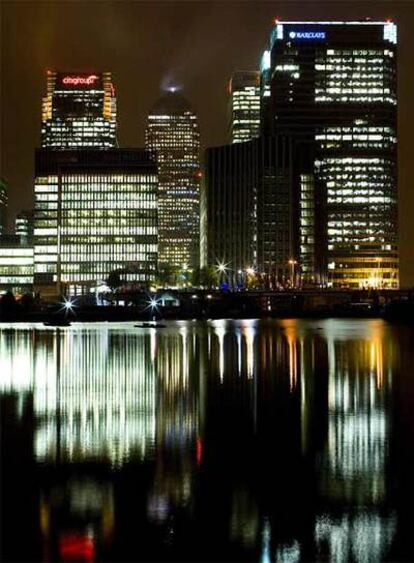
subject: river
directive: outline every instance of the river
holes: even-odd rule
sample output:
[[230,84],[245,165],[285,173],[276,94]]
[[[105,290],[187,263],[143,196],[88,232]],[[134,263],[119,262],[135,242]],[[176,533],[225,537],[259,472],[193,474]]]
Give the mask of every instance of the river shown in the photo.
[[133,323],[74,323],[71,327],[51,328],[31,324],[0,325],[0,387],[2,426],[3,561],[243,561],[278,562],[313,561],[356,562],[414,560],[412,541],[412,503],[414,496],[414,329],[373,319],[166,321],[166,328],[135,328]]

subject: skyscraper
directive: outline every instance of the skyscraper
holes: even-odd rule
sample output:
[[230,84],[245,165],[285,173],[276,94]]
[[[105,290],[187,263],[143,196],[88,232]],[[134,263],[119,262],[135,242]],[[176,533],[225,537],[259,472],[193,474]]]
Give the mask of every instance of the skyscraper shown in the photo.
[[300,181],[298,196],[300,211],[300,254],[297,258],[300,267],[311,267],[310,252],[320,245],[316,240],[322,217],[325,225],[325,234],[319,233],[321,240],[326,239],[328,281],[332,286],[398,288],[397,155],[397,50],[397,26],[390,22],[345,22],[277,22],[271,34],[269,53],[264,55],[262,67],[262,90],[264,130],[268,132],[288,133],[303,142],[307,153],[302,170],[298,170]]
[[233,74],[229,84],[230,104],[230,117],[229,134],[231,143],[236,143],[246,141],[259,136],[260,128],[260,75],[259,71],[240,71]]
[[157,171],[154,156],[144,149],[110,149],[106,150],[84,149],[76,151],[54,151],[41,149],[36,152],[35,174],[35,267],[34,282],[36,289],[42,293],[58,294],[65,293],[73,295],[89,293],[104,283],[112,272],[117,272],[122,281],[147,286],[155,279],[157,263]]
[[198,121],[189,103],[181,94],[171,91],[163,95],[155,104],[149,113],[146,131],[146,147],[157,152],[159,180],[158,202],[159,222],[159,266],[161,270],[167,267],[182,268],[194,268],[198,266],[200,257],[200,247],[199,206],[201,177],[200,164],[200,135]]
[[41,147],[59,150],[81,148],[112,148],[117,146],[116,133],[116,97],[110,73],[60,72],[48,71],[47,78],[47,93],[43,99],[42,114]]
[[260,137],[253,140],[220,147],[213,147],[206,150],[205,203],[206,207],[205,220],[207,235],[207,261],[210,266],[225,264],[231,278],[241,280],[240,276],[251,270],[256,270],[263,278],[263,283],[269,287],[290,284],[290,268],[289,261],[297,252],[297,236],[294,227],[296,216],[294,206],[293,192],[294,186],[293,181],[292,144],[287,136]]

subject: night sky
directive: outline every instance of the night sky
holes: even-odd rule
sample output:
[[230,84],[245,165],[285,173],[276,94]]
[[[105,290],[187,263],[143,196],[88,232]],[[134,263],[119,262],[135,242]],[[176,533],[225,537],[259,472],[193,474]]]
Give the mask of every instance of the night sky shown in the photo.
[[45,2],[41,1],[1,0],[1,159],[0,174],[9,182],[9,228],[13,224],[15,212],[32,205],[34,148],[40,143],[41,99],[46,89],[46,69],[112,71],[116,89],[118,105],[119,142],[121,147],[143,146],[146,114],[165,86],[180,85],[199,117],[203,147],[226,143],[227,122],[227,84],[233,71],[258,68],[261,53],[266,46],[274,18],[314,20],[358,19],[368,17],[375,19],[392,19],[399,24],[399,113],[401,281],[404,286],[414,286],[414,156],[412,137],[414,123],[414,0],[379,1],[375,0],[283,1],[160,1],[98,0]]

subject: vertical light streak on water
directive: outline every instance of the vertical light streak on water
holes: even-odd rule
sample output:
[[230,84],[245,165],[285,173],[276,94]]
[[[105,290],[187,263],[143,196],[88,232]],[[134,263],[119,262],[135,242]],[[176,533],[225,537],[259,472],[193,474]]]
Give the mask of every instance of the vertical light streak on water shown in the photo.
[[287,321],[284,325],[285,329],[286,339],[288,347],[289,378],[290,391],[293,392],[297,385],[298,373],[298,369],[297,344],[296,321]]
[[239,377],[241,377],[242,373],[242,337],[241,333],[240,328],[237,328],[236,334],[237,342],[237,372]]
[[245,341],[246,347],[246,363],[247,379],[253,379],[254,375],[254,366],[255,362],[254,351],[255,329],[250,322],[242,323],[241,331]]
[[219,356],[219,375],[220,383],[224,382],[225,359],[224,352],[224,338],[226,333],[225,322],[227,321],[215,321],[214,325],[214,331],[216,335],[218,340]]
[[386,485],[385,468],[388,455],[389,431],[390,427],[385,407],[386,395],[390,393],[390,387],[383,384],[384,359],[383,355],[384,327],[383,322],[367,321],[368,329],[362,334],[352,333],[352,321],[330,321],[327,334],[329,374],[328,379],[329,412],[328,417],[328,445],[325,458],[325,467],[321,477],[322,492],[328,498],[332,495],[346,506],[353,505],[353,513],[345,511],[338,522],[329,513],[318,516],[315,529],[316,543],[328,542],[331,560],[340,562],[352,559],[359,561],[381,560],[386,552],[395,529],[395,517],[391,514],[386,516],[380,515],[380,507],[386,495]]

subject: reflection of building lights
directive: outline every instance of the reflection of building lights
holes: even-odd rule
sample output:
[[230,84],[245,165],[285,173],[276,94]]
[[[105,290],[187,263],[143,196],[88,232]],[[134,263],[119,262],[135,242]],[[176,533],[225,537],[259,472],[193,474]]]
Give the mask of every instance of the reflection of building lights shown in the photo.
[[214,331],[217,336],[218,340],[219,352],[219,372],[220,382],[223,383],[224,379],[224,361],[225,363],[224,356],[224,338],[226,331],[224,324],[225,321],[217,321],[214,327]]
[[[394,515],[384,516],[375,511],[366,511],[354,514],[347,512],[343,516],[334,519],[324,514],[317,518],[315,528],[315,538],[317,546],[327,559],[341,563],[345,563],[349,561],[382,561],[387,554],[396,531],[396,519]],[[370,554],[366,557],[362,554]]]
[[241,334],[239,329],[237,332],[237,355],[238,373],[239,377],[241,376],[242,364],[242,339]]
[[289,374],[290,390],[293,391],[297,384],[298,367],[297,346],[297,336],[296,321],[285,321],[282,325],[285,329],[286,338],[288,347],[289,359]]
[[248,379],[252,379],[254,374],[254,350],[255,328],[248,325],[242,327],[242,333],[245,339],[246,345],[246,365],[247,375]]
[[[384,403],[387,390],[383,378],[383,353],[384,325],[376,320],[363,325],[366,331],[358,335],[360,342],[358,348],[354,348],[352,355],[348,353],[349,336],[341,340],[341,333],[333,331],[328,331],[328,359],[329,365],[328,388],[329,421],[328,428],[328,444],[327,455],[330,475],[342,480],[347,479],[347,487],[342,490],[342,494],[348,499],[349,495],[356,495],[360,498],[361,481],[364,483],[364,496],[371,502],[379,503],[385,494],[385,469],[389,428],[389,424]],[[349,329],[356,323],[349,322]],[[340,494],[335,489],[335,495]]]

